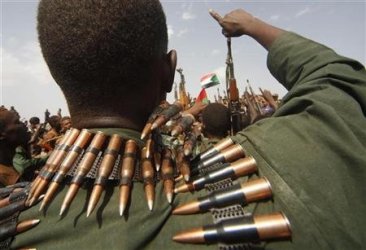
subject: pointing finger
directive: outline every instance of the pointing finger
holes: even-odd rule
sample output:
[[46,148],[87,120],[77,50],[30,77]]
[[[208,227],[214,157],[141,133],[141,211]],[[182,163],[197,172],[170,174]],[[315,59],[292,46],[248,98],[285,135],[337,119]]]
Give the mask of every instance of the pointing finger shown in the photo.
[[223,18],[219,15],[221,14],[219,14],[215,11],[211,9],[210,8],[209,12],[212,17],[220,24],[222,24],[223,20]]

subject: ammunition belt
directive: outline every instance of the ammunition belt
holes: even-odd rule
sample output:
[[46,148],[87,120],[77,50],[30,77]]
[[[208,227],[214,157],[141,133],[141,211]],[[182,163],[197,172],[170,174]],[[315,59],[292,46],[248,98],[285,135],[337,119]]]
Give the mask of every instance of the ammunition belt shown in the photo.
[[[215,208],[210,210],[213,218],[213,222],[216,224],[224,220],[244,217],[246,214],[242,206],[238,205],[233,205],[235,206],[230,206],[222,208]],[[210,184],[205,185],[205,189],[209,192],[218,191],[216,190],[221,190],[234,185],[233,181],[229,178],[218,182]],[[248,250],[252,249],[249,243],[235,244],[229,244],[231,245],[220,243],[218,246],[220,250]],[[216,164],[212,166],[215,170],[220,168],[220,164]],[[202,170],[208,172],[208,168]]]
[[[114,165],[113,170],[111,174],[106,180],[110,181],[114,181],[118,184],[121,180],[122,182],[120,175],[120,162],[124,156],[124,155],[125,154],[121,153],[117,155],[117,159],[115,164]],[[101,150],[98,154],[91,169],[85,177],[85,179],[96,179],[99,167],[105,154]],[[78,158],[78,159],[66,175],[66,176],[71,177],[75,177],[77,168],[83,157],[86,152],[87,151],[83,151]],[[137,160],[135,166],[135,171],[134,175],[132,179],[132,182],[143,182],[143,180],[141,176],[140,162],[141,161]],[[155,174],[155,176],[154,181],[157,182],[161,180],[166,178],[159,175],[161,174]],[[173,163],[174,168],[174,172],[173,177],[174,178],[178,176],[178,172],[177,167]],[[169,175],[168,179],[172,179]]]
[[199,169],[199,175],[201,175],[202,176],[207,174],[208,173],[212,172],[221,168],[222,168],[223,163],[222,165],[222,163],[218,163],[216,164],[215,164],[211,166],[205,167],[201,169]]
[[0,249],[10,249],[11,242],[12,242],[14,238],[13,236],[16,230],[16,227],[18,219],[20,212],[17,212],[7,219],[6,220],[2,220],[0,224]]
[[[13,240],[15,235],[17,234],[16,229],[20,212],[25,209],[25,199],[27,198],[30,186],[28,182],[23,182],[4,188],[0,188],[0,198],[4,199],[8,198],[10,203],[0,208],[0,249],[10,249],[10,246]],[[23,189],[16,191],[14,192],[15,189]]]

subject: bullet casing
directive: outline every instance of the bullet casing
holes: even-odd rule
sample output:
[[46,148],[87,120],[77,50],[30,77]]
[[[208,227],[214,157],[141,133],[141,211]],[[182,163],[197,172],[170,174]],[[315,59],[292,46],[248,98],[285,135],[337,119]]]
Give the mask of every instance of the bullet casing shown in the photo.
[[172,160],[172,153],[170,149],[166,148],[163,151],[163,155],[162,166],[161,171],[164,188],[164,192],[167,194],[173,194],[174,184],[174,178],[173,176],[174,172]]
[[218,163],[231,162],[245,156],[245,153],[243,148],[239,145],[233,145],[228,148],[224,149],[223,151],[208,159],[199,163],[196,168],[199,170],[199,169],[203,169]]
[[121,179],[122,179],[126,178],[128,183],[130,183],[131,182],[135,171],[136,155],[138,147],[135,141],[131,140],[130,140],[126,142],[123,159],[121,166]]
[[223,190],[213,192],[209,195],[205,197],[198,198],[200,211],[207,211],[212,208],[223,207],[236,204],[246,205],[249,203],[269,198],[272,196],[272,192],[270,184],[266,178],[262,178],[256,180],[250,181],[243,183],[234,185]]
[[[154,184],[155,186],[154,179],[154,170],[152,162],[150,158],[147,158],[146,149],[146,147],[144,147],[141,152],[141,165],[142,175],[144,182],[144,187],[146,198],[149,204],[152,204],[154,200],[155,196],[155,189]],[[152,209],[152,206],[148,208]]]
[[234,143],[231,138],[224,138],[213,146],[213,147],[202,153],[201,152],[200,159],[202,161],[204,161],[209,158],[217,154],[221,151],[230,146],[234,144]]
[[115,134],[113,135],[112,135],[108,144],[107,150],[104,152],[104,156],[98,170],[97,177],[95,183],[96,184],[104,186],[105,182],[111,174],[119,153],[122,144],[122,140],[120,136]]
[[204,243],[208,244],[220,242],[227,244],[232,244],[273,240],[283,239],[291,237],[291,230],[289,221],[283,213],[275,213],[267,215],[248,216],[230,219],[222,221],[216,224],[208,225],[201,228],[197,228],[191,229],[174,236],[173,240],[183,243]]
[[248,175],[257,171],[257,167],[256,162],[253,157],[247,157],[243,159],[241,159],[232,163],[228,166],[218,170],[212,172],[207,174],[206,175],[195,180],[192,183],[194,190],[199,190],[203,189],[206,184],[212,183],[229,178],[236,178]]
[[130,189],[135,170],[136,156],[137,151],[138,147],[136,142],[132,140],[128,140],[126,143],[124,153],[123,160],[121,165],[120,176],[121,174],[119,205],[120,203],[120,215],[123,215],[124,209],[126,208],[130,195]]

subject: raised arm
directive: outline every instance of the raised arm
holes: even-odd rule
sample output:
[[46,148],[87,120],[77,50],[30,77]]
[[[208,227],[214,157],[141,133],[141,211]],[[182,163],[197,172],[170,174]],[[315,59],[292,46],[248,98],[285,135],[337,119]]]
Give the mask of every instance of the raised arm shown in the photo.
[[222,17],[216,12],[214,10],[210,10],[211,16],[220,24],[223,29],[223,34],[228,37],[238,37],[244,35],[250,36],[260,43],[262,46],[268,50],[272,44],[284,31],[284,30],[278,28],[264,22],[253,16],[242,9],[238,9],[229,13]]

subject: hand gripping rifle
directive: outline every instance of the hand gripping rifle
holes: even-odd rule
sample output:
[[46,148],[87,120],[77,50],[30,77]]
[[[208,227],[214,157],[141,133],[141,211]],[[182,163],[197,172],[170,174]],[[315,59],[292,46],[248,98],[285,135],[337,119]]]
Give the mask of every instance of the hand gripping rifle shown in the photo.
[[241,130],[241,116],[240,111],[239,92],[237,87],[236,80],[234,74],[234,68],[231,49],[231,38],[227,38],[228,53],[226,62],[227,66],[226,71],[226,86],[228,91],[227,92],[229,100],[229,108],[231,115],[231,134],[234,135],[239,131]]

